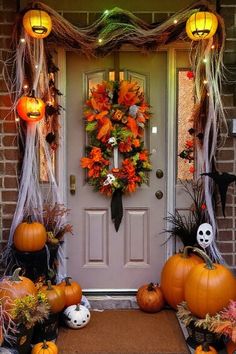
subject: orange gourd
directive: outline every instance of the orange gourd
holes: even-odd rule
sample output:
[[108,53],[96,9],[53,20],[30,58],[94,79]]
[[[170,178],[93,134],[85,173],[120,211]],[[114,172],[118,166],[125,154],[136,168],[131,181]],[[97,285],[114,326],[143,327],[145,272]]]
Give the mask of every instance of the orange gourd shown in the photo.
[[58,354],[58,348],[54,342],[50,341],[43,340],[45,341],[36,344],[32,349],[31,354]]
[[81,287],[76,281],[72,281],[71,278],[72,277],[66,277],[62,282],[57,285],[64,289],[65,297],[65,305],[66,307],[80,303],[82,298],[82,291]]
[[164,297],[160,288],[157,284],[149,283],[151,284],[146,284],[142,286],[139,288],[136,296],[138,305],[139,305],[140,309],[146,312],[153,313],[160,311],[164,306]]
[[161,274],[161,280],[160,285],[165,299],[168,304],[175,309],[177,309],[177,305],[184,300],[184,286],[186,278],[192,267],[198,264],[203,263],[202,259],[192,253],[188,253],[194,248],[190,246],[184,247],[183,253],[179,253],[172,256],[168,259],[163,268]]
[[207,255],[202,251],[198,249],[194,249],[194,251],[201,255],[204,259],[205,263],[194,266],[189,273],[186,279],[184,291],[185,297],[188,307],[192,314],[200,318],[204,318],[206,314],[213,315],[228,305],[230,299],[236,299],[236,281],[231,271],[223,265],[213,263]]
[[47,283],[47,285],[42,287],[41,291],[45,293],[47,297],[50,307],[50,311],[53,313],[57,313],[63,310],[65,306],[65,297],[64,290],[60,287],[57,285],[52,285],[50,280],[48,280]]
[[7,308],[11,308],[12,303],[15,299],[23,297],[27,295],[35,295],[37,291],[37,290],[34,284],[30,279],[26,277],[20,276],[19,275],[21,268],[18,268],[14,271],[12,276],[4,277],[2,281],[0,283],[0,297],[1,301],[3,301],[6,307]]
[[21,223],[16,227],[13,238],[13,242],[16,249],[23,252],[33,252],[41,250],[45,245],[47,239],[47,235],[45,227],[41,223],[37,222],[32,222],[31,217],[28,217],[27,221]]
[[194,352],[194,354],[207,354],[205,353],[212,354],[216,354],[219,352],[217,351],[216,351],[214,347],[208,345],[208,343],[204,343],[201,345],[197,346],[197,347]]
[[28,96],[23,96],[18,100],[16,108],[18,114],[20,118],[28,122],[37,122],[41,120],[44,116],[45,112],[45,103],[40,98],[36,97],[35,96],[33,91],[32,94]]

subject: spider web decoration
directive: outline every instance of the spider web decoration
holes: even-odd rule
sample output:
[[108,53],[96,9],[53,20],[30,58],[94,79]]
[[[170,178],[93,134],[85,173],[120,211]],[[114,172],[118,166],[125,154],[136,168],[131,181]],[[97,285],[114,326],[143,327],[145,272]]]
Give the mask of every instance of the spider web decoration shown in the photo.
[[[11,56],[5,63],[5,76],[12,98],[12,108],[14,112],[18,98],[22,96],[25,76],[32,79],[30,84],[36,91],[39,96],[45,98],[49,94],[48,81],[46,80],[47,70],[44,47],[57,46],[83,54],[89,57],[104,56],[119,48],[124,44],[132,44],[144,52],[155,50],[159,47],[177,40],[189,41],[185,31],[186,20],[194,13],[200,11],[209,11],[214,13],[218,20],[218,28],[214,36],[207,40],[192,42],[191,49],[191,63],[195,78],[194,80],[196,96],[196,102],[192,117],[195,130],[205,132],[202,141],[195,145],[197,158],[196,175],[197,179],[201,173],[210,173],[215,162],[215,151],[224,141],[227,134],[227,127],[220,95],[220,82],[223,77],[223,55],[225,36],[224,24],[222,19],[211,7],[207,1],[199,1],[177,13],[161,24],[148,24],[128,11],[117,8],[104,12],[100,18],[88,27],[82,28],[75,27],[51,8],[43,3],[34,1],[33,3],[39,9],[46,11],[52,19],[52,30],[49,36],[43,40],[31,39],[22,29],[22,17],[32,4],[28,5],[18,16],[13,34],[13,44]],[[42,197],[36,172],[36,158],[32,158],[32,151],[36,154],[37,149],[33,147],[41,141],[44,147],[49,175],[50,192],[47,197],[59,203],[61,202],[58,187],[52,170],[50,155],[41,131],[39,122],[35,128],[28,126],[24,148],[25,152],[19,197],[8,243],[7,255],[10,251],[14,230],[17,224],[22,220],[24,208],[29,204],[31,209],[35,208],[42,208]],[[212,202],[213,190],[212,180],[206,175],[204,185],[205,197],[209,222],[212,224],[215,236],[217,227],[216,228],[215,214]],[[211,246],[211,254],[214,261],[224,262],[214,242]],[[10,64],[13,68],[12,72],[8,71]],[[27,185],[23,185],[23,180],[27,181]],[[25,43],[20,41],[23,36]],[[23,135],[21,129],[19,135]]]

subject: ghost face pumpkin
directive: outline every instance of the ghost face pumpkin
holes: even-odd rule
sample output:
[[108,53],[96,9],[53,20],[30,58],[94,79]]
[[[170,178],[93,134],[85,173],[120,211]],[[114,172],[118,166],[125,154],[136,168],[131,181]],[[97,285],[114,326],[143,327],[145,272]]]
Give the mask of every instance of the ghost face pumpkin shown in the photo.
[[213,230],[211,225],[207,223],[204,223],[200,225],[197,231],[197,241],[199,245],[203,248],[205,248],[209,246],[213,241]]
[[64,312],[63,311],[64,317],[64,319],[67,326],[74,329],[79,329],[87,325],[90,320],[90,313],[88,309],[85,306],[77,304],[78,305],[72,305],[66,308]]

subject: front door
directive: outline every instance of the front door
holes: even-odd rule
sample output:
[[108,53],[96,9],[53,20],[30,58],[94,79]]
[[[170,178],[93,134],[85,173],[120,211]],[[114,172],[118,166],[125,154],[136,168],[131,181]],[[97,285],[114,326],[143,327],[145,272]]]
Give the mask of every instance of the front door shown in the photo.
[[[166,155],[167,147],[165,127],[167,98],[167,55],[165,51],[155,52],[146,55],[133,51],[112,54],[104,58],[89,59],[70,52],[67,53],[66,62],[66,75],[67,89],[66,93],[67,129],[67,148],[68,208],[70,208],[70,220],[73,225],[74,235],[67,237],[67,273],[80,283],[83,289],[137,289],[141,284],[149,282],[158,282],[166,254],[166,245],[163,245],[164,237],[160,233],[164,230],[166,210]],[[83,115],[84,103],[89,94],[89,89],[103,80],[113,79],[115,55],[119,55],[119,62],[120,78],[138,82],[143,91],[151,107],[152,116],[145,135],[145,144],[151,154],[152,170],[149,174],[148,184],[142,186],[134,193],[123,197],[124,216],[118,232],[115,231],[114,225],[111,220],[110,207],[110,199],[94,191],[92,187],[86,183],[85,171],[80,167],[80,160],[85,153],[86,136]],[[75,178],[76,184],[75,194],[70,193],[69,181],[72,174]],[[163,177],[155,175],[158,169],[163,171]]]

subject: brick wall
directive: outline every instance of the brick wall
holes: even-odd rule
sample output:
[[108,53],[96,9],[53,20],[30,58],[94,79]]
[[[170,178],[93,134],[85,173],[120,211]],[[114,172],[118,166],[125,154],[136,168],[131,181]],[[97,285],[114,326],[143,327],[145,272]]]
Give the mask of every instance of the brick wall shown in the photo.
[[16,14],[16,0],[0,0],[0,82],[0,242],[0,250],[4,245],[8,237],[10,227],[13,213],[15,209],[17,198],[18,181],[17,180],[17,168],[19,157],[17,142],[17,133],[16,126],[13,114],[10,113],[11,102],[3,78],[2,72],[3,66],[2,62],[6,57],[8,53],[11,40],[12,29]]
[[[222,97],[228,124],[230,125],[230,121],[234,118],[236,118],[236,70],[236,0],[222,0],[221,5],[220,13],[223,17],[225,21],[226,31],[227,36],[224,57],[224,61],[227,70],[226,73],[227,80],[224,81],[222,88]],[[232,268],[236,269],[236,259],[235,255],[236,247],[236,231],[236,187],[233,183],[229,188],[226,203],[226,218],[223,217],[218,197],[217,218],[219,231],[218,242],[218,246],[223,256],[227,262]],[[229,136],[224,147],[218,150],[217,157],[217,166],[220,171],[236,174],[236,165],[235,161],[236,149],[236,138],[229,134]]]

